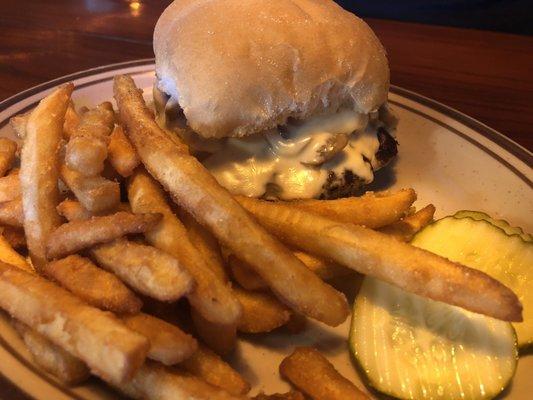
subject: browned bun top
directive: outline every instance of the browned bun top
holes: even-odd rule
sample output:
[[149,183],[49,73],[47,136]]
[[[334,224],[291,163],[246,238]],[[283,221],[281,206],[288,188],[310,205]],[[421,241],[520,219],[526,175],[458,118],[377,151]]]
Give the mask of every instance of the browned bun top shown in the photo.
[[365,22],[329,0],[176,0],[166,9],[158,21],[154,33],[154,49],[160,89],[176,98],[182,108],[191,128],[205,138],[240,137],[263,131],[285,123],[288,118],[304,119],[315,114],[336,112],[342,105],[367,114],[386,101],[389,84],[389,69],[385,51],[377,38]]

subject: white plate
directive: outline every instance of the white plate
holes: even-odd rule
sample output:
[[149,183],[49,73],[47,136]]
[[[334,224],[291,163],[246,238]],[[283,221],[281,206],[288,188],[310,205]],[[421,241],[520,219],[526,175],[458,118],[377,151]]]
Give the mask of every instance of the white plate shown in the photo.
[[[397,87],[392,87],[389,99],[400,119],[398,138],[400,144],[398,161],[386,171],[380,171],[373,189],[413,187],[418,191],[418,206],[432,202],[437,208],[437,216],[443,216],[461,209],[473,209],[482,210],[520,226],[531,232],[533,228],[532,154],[496,131],[448,107],[419,95]],[[259,390],[269,393],[287,390],[289,386],[278,377],[278,367],[282,358],[296,345],[314,345],[321,349],[342,373],[352,380],[360,382],[347,350],[347,334],[349,326],[348,322],[334,329],[315,323],[301,335],[293,336],[280,333],[266,336],[247,336],[240,341],[236,354],[231,361],[253,386],[253,395]],[[107,389],[96,379],[78,389],[66,388],[33,366],[21,342],[4,319],[0,319],[0,398],[23,399],[29,396],[38,399],[77,399],[116,398],[117,394]],[[7,120],[12,116],[30,109],[55,86],[72,80],[76,86],[73,96],[77,106],[91,106],[112,98],[112,77],[117,74],[131,74],[149,98],[154,75],[153,59],[106,66],[70,75],[30,89],[0,103],[0,136],[14,136]],[[520,360],[517,374],[510,389],[505,392],[505,399],[526,399],[533,393],[533,381],[530,374],[533,369],[533,357],[529,356]]]

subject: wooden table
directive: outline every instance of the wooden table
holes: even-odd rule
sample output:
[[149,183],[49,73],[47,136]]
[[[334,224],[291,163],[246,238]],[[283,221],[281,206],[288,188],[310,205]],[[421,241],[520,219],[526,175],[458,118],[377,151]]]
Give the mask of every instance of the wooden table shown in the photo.
[[[388,50],[392,74],[392,83],[420,93],[454,107],[500,131],[530,150],[533,150],[533,38],[507,34],[372,19],[368,21]],[[153,56],[151,40],[153,28],[158,17],[168,2],[158,1],[92,0],[57,0],[50,2],[35,0],[0,0],[0,100],[34,85],[73,72],[105,64]]]

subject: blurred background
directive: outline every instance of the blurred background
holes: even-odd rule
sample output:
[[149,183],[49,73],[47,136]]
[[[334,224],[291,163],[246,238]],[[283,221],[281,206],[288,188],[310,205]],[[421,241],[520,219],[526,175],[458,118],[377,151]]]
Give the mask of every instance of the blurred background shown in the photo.
[[392,19],[396,20],[450,26],[488,30],[522,34],[533,35],[533,0],[334,0],[349,11],[355,12],[362,17],[370,17]]
[[[533,99],[533,0],[335,0],[343,7],[364,18],[385,46],[389,59],[392,83],[445,103],[503,132],[529,149],[533,149],[533,114],[531,110]],[[103,65],[137,59],[153,57],[152,36],[154,26],[161,13],[172,0],[0,0],[0,101],[32,86],[74,72]]]

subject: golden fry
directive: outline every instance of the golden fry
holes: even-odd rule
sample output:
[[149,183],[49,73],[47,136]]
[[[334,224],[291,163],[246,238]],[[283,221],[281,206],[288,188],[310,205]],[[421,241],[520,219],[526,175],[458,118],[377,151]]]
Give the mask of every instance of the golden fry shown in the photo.
[[365,226],[369,228],[376,228],[391,224],[406,215],[416,198],[416,193],[412,188],[400,190],[392,193],[388,192],[379,193],[369,192],[362,196],[345,198],[333,200],[301,200],[285,203],[299,209],[321,215],[327,218],[341,222],[348,223],[352,223]]
[[16,156],[17,148],[17,144],[13,140],[6,138],[0,138],[0,177],[3,177],[12,167]]
[[24,223],[23,205],[21,197],[14,200],[2,203],[0,203],[0,224],[7,225],[12,227],[19,228],[23,227]]
[[282,361],[280,368],[281,375],[306,394],[315,400],[341,400],[352,399],[357,400],[370,399],[367,395],[359,389],[351,382],[341,375],[327,359],[319,352],[315,348],[301,347],[295,349],[293,353]]
[[329,260],[324,259],[308,253],[301,251],[295,251],[294,253],[297,258],[305,264],[307,268],[308,268],[323,280],[328,280],[353,274],[353,270]]
[[229,394],[210,385],[199,378],[185,374],[178,370],[172,370],[154,362],[147,361],[136,373],[130,381],[123,383],[109,382],[126,395],[139,400],[175,400],[186,399],[231,400],[244,400],[244,397]]
[[401,241],[408,242],[413,238],[416,233],[422,229],[432,221],[435,212],[435,208],[431,203],[425,207],[411,215],[408,215],[393,224],[382,227],[379,231],[385,233],[394,237]]
[[241,375],[215,353],[204,346],[200,345],[197,351],[190,357],[180,364],[184,369],[213,386],[220,388],[233,395],[241,395],[246,393],[250,390],[250,386]]
[[225,265],[218,242],[214,236],[206,229],[197,222],[191,215],[186,212],[182,212],[180,215],[180,219],[187,230],[188,236],[193,245],[198,251],[208,266],[217,276],[221,281],[228,282],[228,277],[226,271]]
[[[36,364],[48,372],[54,375],[67,384],[73,384],[81,382],[88,377],[89,373],[88,369],[83,362],[66,351],[51,342],[43,336],[19,321],[13,320],[13,324],[21,336],[31,354]],[[10,264],[30,273],[35,273],[32,267],[28,264],[24,258],[20,255],[0,236],[0,261]]]
[[[322,279],[327,280],[349,275],[353,274],[353,270],[331,261],[327,261],[321,258],[302,251],[295,251],[294,254],[306,267]],[[228,263],[234,279],[238,283],[244,288],[248,290],[263,290],[268,289],[268,285],[258,274],[253,271],[249,265],[230,254],[228,257]]]
[[80,202],[73,200],[66,199],[61,202],[57,207],[58,213],[62,216],[68,221],[83,220],[91,218],[94,214],[89,211],[82,206]]
[[26,241],[23,229],[11,227],[10,225],[3,227],[2,235],[9,245],[15,249],[26,249]]
[[110,137],[108,148],[108,158],[111,165],[121,176],[126,177],[130,176],[136,168],[140,164],[140,160],[132,144],[124,133],[122,128],[120,125],[116,125]]
[[123,239],[119,239],[114,241],[96,246],[89,251],[100,266],[113,273],[137,292],[161,301],[175,301],[194,289],[194,282],[190,274],[174,257],[151,246],[144,245]]
[[0,261],[17,267],[24,270],[28,272],[33,272],[32,267],[28,263],[25,258],[15,251],[13,248],[3,236],[3,233],[0,237]]
[[248,291],[238,288],[234,288],[234,292],[241,304],[243,309],[242,316],[238,323],[237,328],[240,332],[249,333],[262,333],[269,332],[286,324],[291,319],[291,312],[286,306],[281,303],[273,296],[269,293],[261,292],[254,292]]
[[144,212],[156,212],[162,214],[163,218],[156,228],[145,234],[147,241],[154,246],[176,257],[194,278],[196,284],[194,289],[187,297],[192,306],[208,320],[212,322],[225,325],[234,324],[240,318],[241,308],[228,285],[215,274],[206,263],[189,239],[187,230],[173,212],[166,201],[163,191],[157,182],[144,171],[139,170],[129,179],[128,190],[128,197],[133,211],[137,213]]
[[268,395],[264,394],[263,393],[259,394],[252,399],[257,400],[305,400],[305,399],[304,395],[300,392],[292,390],[290,392],[279,394],[280,393]]
[[99,268],[88,259],[77,255],[72,255],[65,258],[51,262],[45,265],[43,269],[44,275],[50,279],[53,280],[89,304],[100,309],[107,310],[120,314],[125,313],[138,313],[142,306],[142,301],[114,275]]
[[178,327],[148,314],[140,313],[134,315],[126,316],[122,318],[124,322],[130,329],[139,333],[149,339],[150,347],[148,354],[148,358],[158,361],[166,365],[174,365],[188,358],[197,350],[198,345],[195,339],[191,336],[185,333]]
[[268,290],[268,284],[255,272],[251,268],[248,264],[238,259],[234,255],[230,254],[227,259],[228,263],[233,279],[242,287],[247,290],[254,291],[258,290],[260,291],[264,290]]
[[20,181],[18,172],[10,174],[6,176],[0,177],[0,203],[13,200],[20,197],[21,195]]
[[161,218],[160,214],[133,214],[125,212],[117,212],[117,213],[105,216],[95,217],[91,217],[90,219],[73,221],[62,225],[53,232],[49,237],[47,245],[47,254],[50,259],[54,259],[78,252],[83,249],[88,248],[100,243],[110,242],[127,234],[143,233],[157,225]]
[[14,318],[28,325],[54,343],[85,362],[96,375],[121,382],[129,378],[144,361],[149,345],[145,338],[127,328],[111,314],[91,307],[70,293],[38,275],[29,273],[4,263],[0,263],[0,306]]
[[79,122],[73,131],[66,146],[65,157],[65,163],[71,169],[85,176],[95,176],[100,174],[104,168],[104,162],[107,157],[107,148],[109,140],[109,136],[114,125],[114,112],[112,106],[109,102],[105,102],[84,113],[81,117]]
[[[58,205],[57,210],[59,214],[69,221],[82,220],[88,219],[101,214],[93,213],[83,207],[80,202],[68,199],[64,200]],[[128,203],[119,203],[115,210],[110,211],[118,211],[131,212],[131,208]]]
[[344,224],[277,202],[270,202],[240,197],[241,204],[258,219],[263,226],[285,242],[306,251],[331,260],[362,273],[382,280],[410,292],[435,300],[462,307],[471,311],[508,321],[522,321],[522,307],[516,295],[508,288],[488,275],[397,240],[387,235],[353,224]]
[[65,120],[63,126],[63,134],[64,138],[68,140],[72,136],[80,121],[80,117],[76,111],[74,105],[72,101],[70,101],[65,114]]
[[75,385],[80,383],[89,378],[90,372],[87,366],[79,359],[73,356],[62,348],[56,345],[40,334],[19,321],[13,320],[13,325],[21,337],[32,356],[33,361],[42,369],[58,378],[59,380],[68,385]]
[[[205,228],[198,224],[190,214],[183,212],[180,215],[182,221],[187,230],[188,235],[195,248],[197,249],[210,269],[214,272],[221,281],[228,283],[229,279],[227,275],[223,258],[217,241]],[[191,313],[192,321],[195,327],[196,333],[203,341],[206,344],[217,353],[221,355],[226,355],[232,352],[236,345],[237,333],[237,323],[221,324],[212,322],[203,317],[195,308],[191,308]]]
[[60,87],[43,99],[30,115],[26,127],[26,135],[21,154],[20,182],[21,186],[24,215],[24,226],[29,252],[33,263],[36,268],[42,267],[46,262],[46,244],[50,233],[60,225],[61,219],[56,210],[59,200],[58,180],[59,176],[59,157],[60,145],[65,114],[73,87],[71,83]]
[[215,235],[221,244],[229,248],[241,259],[249,263],[254,269],[269,285],[275,294],[285,303],[302,313],[331,325],[337,325],[344,321],[349,313],[347,302],[343,295],[323,282],[312,273],[287,249],[263,229],[216,181],[197,159],[189,155],[187,146],[175,142],[158,126],[146,105],[139,90],[129,76],[115,76],[114,93],[119,109],[121,121],[125,124],[126,132],[136,149],[143,163],[151,174],[169,191],[175,201]]
[[94,213],[99,213],[114,209],[117,207],[120,201],[120,190],[119,183],[100,176],[85,176],[76,171],[69,168],[63,164],[60,169],[61,179],[65,184],[74,194],[84,208]]
[[196,335],[210,348],[220,355],[229,355],[234,349],[236,344],[237,334],[237,328],[236,324],[218,324],[207,320],[195,309],[191,306],[191,316],[195,329]]

